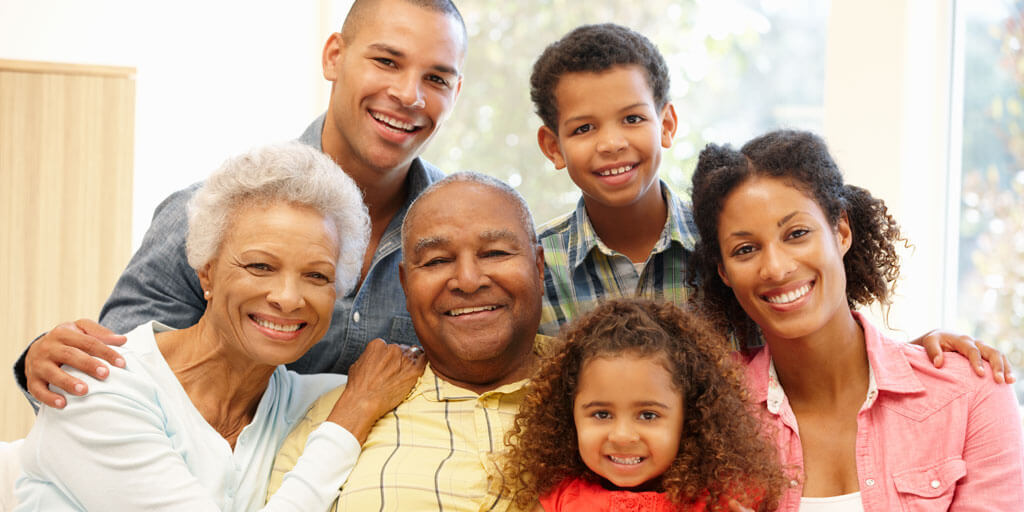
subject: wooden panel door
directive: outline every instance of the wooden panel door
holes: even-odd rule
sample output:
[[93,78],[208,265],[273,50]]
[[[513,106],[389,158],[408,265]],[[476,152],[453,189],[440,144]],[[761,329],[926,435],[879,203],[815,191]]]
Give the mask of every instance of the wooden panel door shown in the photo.
[[135,90],[134,69],[0,60],[0,324],[3,334],[0,351],[0,441],[23,437],[32,425],[33,412],[16,386],[9,369],[29,341],[58,322],[84,317],[95,318],[130,255]]

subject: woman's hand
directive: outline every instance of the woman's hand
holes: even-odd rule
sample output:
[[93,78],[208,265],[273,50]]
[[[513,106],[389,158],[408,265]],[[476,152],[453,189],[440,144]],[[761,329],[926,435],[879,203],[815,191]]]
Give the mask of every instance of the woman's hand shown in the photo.
[[376,420],[403,402],[425,368],[426,360],[419,346],[407,347],[395,344],[389,344],[378,338],[369,343],[360,357],[349,369],[348,381],[346,386],[327,419],[347,429],[362,445]]
[[943,351],[957,352],[967,358],[975,372],[980,376],[984,376],[985,372],[982,360],[989,362],[992,369],[994,381],[998,383],[1012,383],[1016,380],[1012,372],[1012,368],[1004,354],[994,348],[990,347],[968,335],[963,335],[939,329],[931,331],[911,342],[924,347],[928,356],[937,368],[942,367],[944,358]]

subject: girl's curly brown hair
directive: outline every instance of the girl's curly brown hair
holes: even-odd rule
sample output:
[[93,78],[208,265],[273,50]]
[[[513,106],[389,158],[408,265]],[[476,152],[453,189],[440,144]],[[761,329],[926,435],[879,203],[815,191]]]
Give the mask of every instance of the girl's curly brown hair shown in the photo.
[[874,197],[865,189],[846,184],[824,141],[813,133],[780,129],[750,140],[738,151],[728,146],[708,145],[701,153],[692,180],[693,215],[700,236],[694,251],[694,264],[687,267],[688,282],[701,291],[693,297],[709,317],[716,320],[718,327],[733,333],[744,348],[759,344],[759,329],[742,308],[731,290],[718,276],[718,266],[723,262],[718,239],[718,222],[726,198],[743,183],[755,177],[781,178],[802,191],[817,203],[832,226],[837,227],[841,215],[846,214],[853,236],[852,244],[843,259],[847,282],[846,297],[851,309],[877,301],[884,306],[888,306],[893,288],[899,276],[899,257],[895,249],[898,242],[908,245],[900,233],[899,225],[889,213],[883,201]]
[[662,486],[671,501],[680,505],[705,498],[711,510],[727,510],[727,500],[732,497],[749,506],[759,502],[760,510],[774,509],[785,482],[774,445],[762,432],[761,422],[753,414],[743,379],[743,369],[735,359],[725,338],[704,319],[669,303],[658,303],[641,299],[610,300],[571,324],[562,332],[546,359],[542,361],[506,440],[510,450],[503,464],[508,490],[515,493],[515,505],[527,508],[567,479],[580,478],[599,483],[600,477],[587,468],[579,455],[573,411],[579,376],[583,365],[595,357],[628,354],[659,359],[671,375],[674,386],[683,395],[684,417],[682,438],[675,461],[662,476]]

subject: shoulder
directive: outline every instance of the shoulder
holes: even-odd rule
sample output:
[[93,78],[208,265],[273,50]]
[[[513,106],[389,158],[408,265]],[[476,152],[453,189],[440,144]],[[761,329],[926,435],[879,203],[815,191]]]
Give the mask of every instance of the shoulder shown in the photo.
[[543,242],[547,240],[557,240],[562,238],[577,225],[577,221],[576,210],[572,210],[547,221],[537,227],[538,239]]
[[[296,419],[309,416],[315,406],[318,412],[326,405],[320,405],[322,401],[330,406],[322,418],[328,415],[348,378],[344,375],[323,373],[319,374],[301,374],[287,369],[283,366],[279,366],[274,374],[275,381],[280,388],[280,395],[285,415],[289,418]],[[333,400],[328,399],[333,395]]]
[[418,157],[414,162],[412,171],[415,169],[415,162],[419,162],[421,168],[426,178],[426,182],[429,184],[439,181],[445,177],[445,173],[440,169],[421,157]]

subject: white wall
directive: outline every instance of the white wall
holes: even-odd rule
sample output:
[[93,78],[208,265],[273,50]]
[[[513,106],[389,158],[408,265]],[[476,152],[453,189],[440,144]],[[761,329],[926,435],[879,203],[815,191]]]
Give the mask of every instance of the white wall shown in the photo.
[[171,192],[203,178],[229,156],[261,143],[296,138],[311,120],[326,108],[328,85],[321,76],[320,52],[328,30],[341,21],[336,10],[346,11],[347,4],[335,9],[328,0],[270,1],[217,0],[213,1],[142,2],[131,0],[0,0],[0,58],[136,67],[137,75],[133,247],[137,247],[157,204]]
[[[896,338],[914,338],[935,327],[952,327],[952,319],[944,319],[943,294],[948,285],[946,244],[956,233],[947,229],[947,155],[949,151],[952,2],[948,0],[833,0],[829,20],[825,90],[825,136],[849,183],[867,188],[885,201],[915,248],[903,252],[902,273],[890,318]],[[875,311],[876,324],[882,325],[881,316]]]

